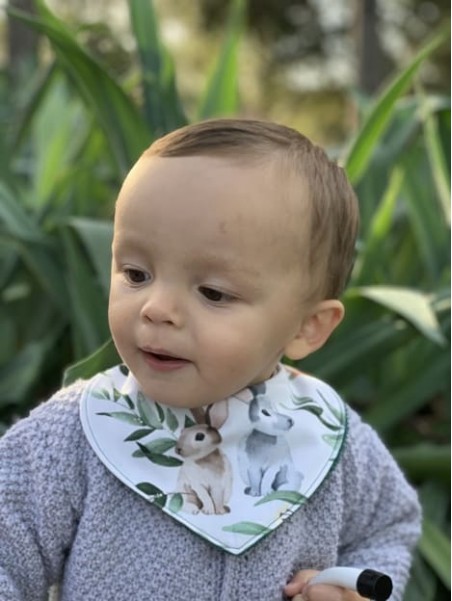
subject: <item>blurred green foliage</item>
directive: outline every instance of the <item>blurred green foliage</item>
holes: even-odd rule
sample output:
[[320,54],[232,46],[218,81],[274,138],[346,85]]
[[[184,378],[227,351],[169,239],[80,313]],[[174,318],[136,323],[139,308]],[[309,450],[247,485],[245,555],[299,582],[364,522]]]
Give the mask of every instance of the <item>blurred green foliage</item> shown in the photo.
[[[15,16],[47,38],[53,55],[52,62],[11,93],[5,77],[0,83],[0,326],[2,334],[0,353],[0,424],[3,429],[58,387],[66,367],[66,381],[93,373],[118,359],[109,338],[106,314],[109,280],[112,202],[126,172],[152,139],[188,121],[176,85],[174,64],[160,37],[158,21],[151,1],[130,0],[130,20],[140,64],[138,89],[114,76],[77,41],[77,36],[39,0],[37,17],[16,12]],[[450,383],[450,241],[449,180],[450,98],[428,95],[416,85],[416,74],[423,61],[446,42],[447,33],[439,33],[362,113],[360,128],[342,153],[342,160],[361,200],[362,228],[356,264],[349,289],[344,296],[348,317],[325,348],[303,361],[300,367],[330,381],[378,429],[410,479],[419,489],[425,512],[424,531],[415,558],[415,569],[405,598],[410,601],[439,601],[450,597],[450,417],[449,413]],[[197,109],[197,118],[238,114],[238,50],[244,23],[245,0],[231,1],[229,20],[222,49],[213,66]]]

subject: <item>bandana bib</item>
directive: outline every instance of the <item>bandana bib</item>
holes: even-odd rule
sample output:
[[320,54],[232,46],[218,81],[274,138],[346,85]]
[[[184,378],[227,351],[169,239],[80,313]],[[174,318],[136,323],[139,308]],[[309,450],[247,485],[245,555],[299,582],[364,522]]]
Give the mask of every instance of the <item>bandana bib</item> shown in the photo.
[[145,397],[134,377],[121,365],[99,374],[90,381],[81,400],[81,421],[87,440],[104,465],[127,486],[199,535],[227,552],[237,555],[248,549],[280,525],[312,496],[334,466],[344,442],[347,422],[345,405],[337,394],[323,382],[280,365],[275,376],[263,383],[251,386],[228,398],[209,406],[193,410],[165,406]]

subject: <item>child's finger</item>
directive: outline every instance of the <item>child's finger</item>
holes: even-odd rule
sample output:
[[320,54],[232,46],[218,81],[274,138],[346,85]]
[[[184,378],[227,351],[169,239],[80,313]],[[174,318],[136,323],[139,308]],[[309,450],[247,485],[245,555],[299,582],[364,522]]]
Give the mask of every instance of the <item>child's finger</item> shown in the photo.
[[298,595],[303,592],[303,590],[310,579],[318,573],[318,571],[312,570],[302,570],[297,572],[288,584],[284,588],[284,592],[286,596],[293,599],[293,601],[303,601],[303,597],[296,598]]
[[366,601],[355,592],[344,588],[331,585],[322,584],[306,585],[303,590],[303,597],[304,601]]

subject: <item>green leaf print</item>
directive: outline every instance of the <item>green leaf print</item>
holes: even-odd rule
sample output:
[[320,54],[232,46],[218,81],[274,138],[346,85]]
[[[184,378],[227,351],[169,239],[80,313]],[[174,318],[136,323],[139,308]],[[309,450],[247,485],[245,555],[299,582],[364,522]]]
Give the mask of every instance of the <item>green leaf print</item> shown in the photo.
[[341,411],[337,408],[331,405],[324,396],[319,389],[317,391],[319,395],[330,411],[336,419],[341,425],[344,425],[345,420],[346,416],[345,417],[345,412]]
[[160,495],[166,496],[164,492],[160,489],[151,483],[147,482],[142,482],[137,484],[136,485],[136,486],[140,491],[149,496]]
[[136,484],[136,488],[137,488],[146,495],[153,498],[149,499],[149,500],[154,503],[163,508],[167,502],[168,504],[168,508],[174,513],[179,512],[183,505],[183,498],[180,493],[166,494],[163,491],[153,484],[148,482],[143,482]]
[[179,493],[174,493],[176,494],[172,494],[169,502],[168,507],[173,513],[178,513],[181,509],[183,505],[183,498],[181,494]]
[[292,398],[293,403],[297,406],[297,408],[303,407],[305,405],[311,403],[315,402],[314,401],[311,397],[298,397],[294,395]]
[[135,415],[127,412],[123,412],[117,411],[119,412],[98,412],[97,415],[108,416],[130,424],[138,425],[142,425],[142,420]]
[[299,410],[303,410],[308,412],[316,416],[323,425],[329,429],[335,431],[339,430],[343,427],[333,424],[325,419],[322,415],[323,413],[323,409],[317,405],[304,405],[296,408]]
[[184,426],[184,428],[188,428],[193,426],[197,423],[194,420],[187,415],[185,415]]
[[263,504],[269,502],[277,500],[278,501],[285,501],[289,503],[296,504],[298,505],[303,503],[307,500],[305,496],[296,491],[286,491],[280,490],[268,494],[257,502],[256,501],[255,506]]
[[167,499],[167,495],[157,487],[150,483],[146,482],[136,484],[136,487],[142,492],[152,498],[148,499],[153,503],[157,505],[162,508],[165,506]]
[[122,399],[123,398],[130,409],[135,410],[135,407],[133,402],[129,395],[122,395]]
[[124,442],[133,441],[135,441],[145,437],[155,431],[153,428],[141,428],[134,431],[124,439]]
[[143,445],[149,452],[153,453],[162,454],[171,449],[175,447],[176,443],[175,439],[165,438],[159,438]]
[[334,448],[337,446],[338,442],[342,441],[342,433],[337,433],[339,434],[324,434],[322,437],[323,440],[332,447]]
[[157,411],[158,415],[158,420],[159,418],[160,423],[163,423],[165,419],[165,415],[164,411],[160,405],[156,402],[155,403],[155,407]]
[[111,393],[110,391],[106,389],[103,389],[100,391],[95,390],[92,395],[96,398],[104,400],[111,400]]
[[158,416],[157,412],[153,405],[145,398],[143,394],[139,392],[137,396],[137,406],[139,414],[142,420],[146,425],[150,426],[155,429],[162,429],[162,423]]
[[147,459],[156,464],[167,467],[176,467],[181,466],[183,462],[177,458],[150,451],[148,449],[145,445],[137,442],[139,448]]
[[240,534],[249,535],[261,535],[266,534],[271,532],[270,529],[258,523],[243,521],[222,528],[223,531],[231,532]]
[[169,409],[167,409],[166,418],[166,422],[171,432],[175,432],[179,426],[178,420],[177,419],[174,413]]
[[129,371],[128,367],[124,364],[120,364],[119,367],[119,369],[123,375],[128,376],[129,372]]

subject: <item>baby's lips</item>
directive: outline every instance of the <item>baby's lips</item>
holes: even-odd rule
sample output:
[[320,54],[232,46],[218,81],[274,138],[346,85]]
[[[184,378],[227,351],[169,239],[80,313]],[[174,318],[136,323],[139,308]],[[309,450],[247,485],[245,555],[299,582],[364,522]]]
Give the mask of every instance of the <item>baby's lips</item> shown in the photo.
[[186,361],[189,361],[183,357],[179,356],[168,351],[164,349],[147,347],[146,345],[140,349],[145,353],[152,355],[162,360]]

